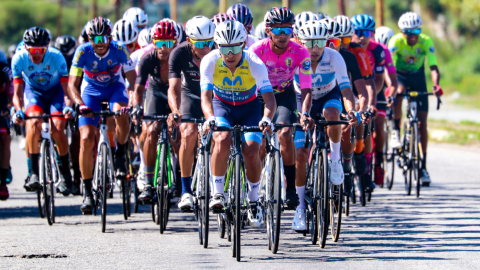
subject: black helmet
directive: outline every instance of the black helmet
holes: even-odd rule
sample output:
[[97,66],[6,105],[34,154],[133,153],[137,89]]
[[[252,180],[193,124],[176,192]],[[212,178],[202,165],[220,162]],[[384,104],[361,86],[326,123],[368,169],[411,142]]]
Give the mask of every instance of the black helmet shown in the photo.
[[50,41],[50,37],[48,33],[45,29],[38,27],[32,27],[28,29],[24,33],[23,37],[23,41],[24,41],[26,45],[33,46],[44,46],[48,45]]
[[275,24],[294,24],[295,20],[293,12],[289,9],[285,7],[274,7],[267,12],[264,19],[266,27],[270,27]]
[[85,28],[86,30],[86,34],[89,36],[98,36],[103,35],[110,36],[112,31],[111,21],[107,19],[102,17],[96,17],[88,22]]
[[69,55],[74,53],[74,50],[76,46],[76,41],[74,37],[66,35],[57,37],[55,43],[55,48],[56,48],[62,52],[62,54],[66,54]]

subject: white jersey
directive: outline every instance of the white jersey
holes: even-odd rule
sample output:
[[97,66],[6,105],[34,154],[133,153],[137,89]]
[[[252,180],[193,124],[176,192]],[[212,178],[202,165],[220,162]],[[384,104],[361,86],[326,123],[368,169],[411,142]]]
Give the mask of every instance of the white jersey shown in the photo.
[[[338,86],[340,90],[351,86],[347,71],[346,65],[344,60],[340,53],[330,48],[325,48],[322,56],[316,68],[315,72],[312,73],[312,96],[313,100],[317,100],[321,98]],[[295,74],[295,81],[294,86],[296,91],[300,93],[299,77],[298,68]]]
[[247,49],[256,42],[259,40],[255,37],[251,35],[248,35],[246,40],[245,43],[246,43],[245,50],[249,50]]

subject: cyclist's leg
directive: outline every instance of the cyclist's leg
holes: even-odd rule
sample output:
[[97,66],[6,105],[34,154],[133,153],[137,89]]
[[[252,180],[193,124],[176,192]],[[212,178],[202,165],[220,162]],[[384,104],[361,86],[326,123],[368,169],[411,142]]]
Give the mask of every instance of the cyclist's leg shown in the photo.
[[[419,133],[421,145],[422,154],[421,167],[421,175],[422,183],[430,183],[431,181],[426,168],[427,147],[428,141],[427,121],[429,105],[428,102],[428,96],[421,96],[418,100],[417,109],[418,107],[417,115],[419,122],[418,121],[419,129]],[[419,92],[427,92],[426,80],[424,72],[418,72],[412,76],[413,78],[411,82],[415,90]]]
[[[128,142],[128,138],[130,133],[130,123],[128,114],[122,114],[124,115],[114,116],[115,122],[115,136],[117,144],[117,148],[115,154],[115,166],[116,176],[122,178],[126,177],[127,170],[125,162],[125,157],[127,153]],[[118,112],[122,107],[126,107],[128,104],[128,91],[123,83],[116,83],[110,87],[112,87],[112,91],[109,100],[110,107],[112,112]]]
[[[306,209],[304,200],[305,188],[305,183],[307,175],[307,164],[308,160],[309,148],[305,148],[304,145],[306,137],[305,136],[305,131],[300,128],[296,128],[295,133],[294,139],[294,143],[296,148],[296,165],[295,182],[296,192],[299,198],[299,204],[296,209]],[[302,106],[301,101],[301,93],[295,92],[296,94],[297,110],[300,111]],[[314,113],[313,112],[314,108],[319,106],[314,106],[319,102],[313,101],[312,108],[310,112],[314,119],[318,110]]]
[[[375,148],[375,163],[374,180],[375,184],[379,185],[383,184],[384,176],[384,172],[380,165],[383,163],[383,150],[385,143],[385,133],[384,126],[386,115],[386,111],[387,107],[386,104],[377,104],[378,115],[375,119],[375,124],[376,128],[374,132]],[[381,89],[383,90],[377,95],[377,101],[386,101],[384,93],[385,89]]]
[[[334,185],[340,185],[344,182],[344,177],[343,168],[341,160],[342,155],[341,151],[340,142],[342,135],[342,127],[339,125],[335,125],[327,127],[327,132],[330,142],[330,158],[329,162],[330,180]],[[336,121],[340,120],[340,113],[344,110],[341,101],[341,93],[334,90],[328,94],[328,100],[323,107],[323,115],[327,121]]]
[[[9,168],[10,156],[11,154],[10,149],[11,137],[10,137],[8,125],[6,117],[0,116],[0,200],[5,200],[9,198],[9,194],[7,186],[7,177]],[[3,113],[5,111],[0,108],[0,113]],[[6,109],[5,112],[9,112]]]

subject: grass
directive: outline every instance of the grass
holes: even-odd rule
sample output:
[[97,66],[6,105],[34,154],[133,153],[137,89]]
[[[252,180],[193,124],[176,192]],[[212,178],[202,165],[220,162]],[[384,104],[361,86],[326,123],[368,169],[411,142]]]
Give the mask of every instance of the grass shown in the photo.
[[428,123],[429,139],[431,141],[464,145],[480,145],[480,123],[477,123],[469,121],[463,121],[459,123],[453,123],[443,120],[435,120],[429,119]]

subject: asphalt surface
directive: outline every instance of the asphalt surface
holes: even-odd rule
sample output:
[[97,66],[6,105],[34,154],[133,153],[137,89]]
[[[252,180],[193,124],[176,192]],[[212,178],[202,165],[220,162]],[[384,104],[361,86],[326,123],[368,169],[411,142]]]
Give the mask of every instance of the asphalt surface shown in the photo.
[[22,185],[27,172],[24,151],[19,151],[16,142],[11,162],[15,179],[9,187],[11,196],[8,201],[0,202],[0,269],[155,269],[229,268],[234,269],[380,269],[478,269],[480,265],[480,178],[477,167],[480,162],[480,149],[447,145],[430,144],[428,166],[433,183],[431,187],[422,189],[420,198],[405,195],[403,179],[397,172],[393,189],[389,190],[377,188],[366,208],[356,205],[351,208],[351,215],[344,218],[340,239],[336,244],[328,237],[326,248],[322,249],[309,243],[309,238],[290,230],[293,211],[284,212],[279,253],[273,254],[267,249],[266,228],[255,229],[247,228],[242,233],[242,262],[238,263],[231,257],[230,244],[226,239],[220,239],[216,229],[216,221],[211,214],[210,244],[207,250],[199,245],[197,227],[193,214],[182,214],[174,207],[166,232],[160,236],[158,226],[151,221],[150,208],[144,206],[126,222],[123,218],[121,200],[118,193],[108,202],[107,233],[101,233],[100,216],[82,216],[79,207],[83,199],[78,197],[56,195],[56,223],[49,227],[46,220],[39,218],[35,194],[24,192]]

